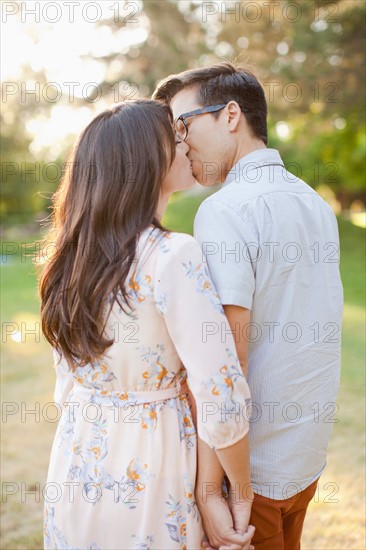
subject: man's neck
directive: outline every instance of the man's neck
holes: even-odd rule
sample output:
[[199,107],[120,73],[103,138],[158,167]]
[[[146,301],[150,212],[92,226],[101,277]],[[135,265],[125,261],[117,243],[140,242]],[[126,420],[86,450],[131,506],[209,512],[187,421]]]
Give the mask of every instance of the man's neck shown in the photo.
[[239,143],[233,152],[231,156],[227,158],[226,162],[222,163],[221,165],[220,180],[215,183],[224,183],[229,173],[238,161],[247,155],[255,151],[262,150],[267,148],[263,141],[259,140],[253,140],[253,139],[244,143]]
[[250,142],[242,143],[244,144],[239,144],[233,156],[233,157],[230,169],[241,159],[247,155],[255,151],[259,150],[266,149],[266,146],[263,141],[259,140],[251,140]]

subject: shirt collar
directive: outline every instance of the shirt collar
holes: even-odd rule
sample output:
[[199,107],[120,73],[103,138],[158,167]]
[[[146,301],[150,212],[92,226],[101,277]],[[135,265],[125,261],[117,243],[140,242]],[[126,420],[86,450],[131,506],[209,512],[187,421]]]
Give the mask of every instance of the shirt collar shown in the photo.
[[240,175],[244,173],[243,169],[245,165],[245,173],[267,165],[278,164],[284,165],[284,164],[279,153],[276,149],[264,148],[262,149],[256,150],[242,157],[230,170],[223,184],[224,187],[233,181],[239,181]]

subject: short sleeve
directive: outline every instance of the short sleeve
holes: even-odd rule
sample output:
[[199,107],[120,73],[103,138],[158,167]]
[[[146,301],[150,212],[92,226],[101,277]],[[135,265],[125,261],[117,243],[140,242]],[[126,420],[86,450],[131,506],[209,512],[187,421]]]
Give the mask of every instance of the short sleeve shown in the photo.
[[230,209],[227,205],[210,198],[202,203],[196,215],[194,225],[194,235],[206,257],[207,264],[223,305],[237,305],[251,310],[253,305],[253,299],[255,288],[255,272],[250,255],[251,247],[254,243],[248,227],[238,214]]
[[54,395],[54,401],[61,407],[62,407],[72,389],[74,384],[74,380],[73,376],[65,359],[61,358],[55,349],[53,349],[54,366],[56,373],[56,381]]
[[237,356],[234,339],[217,293],[203,259],[201,250],[197,242],[188,235],[172,234],[169,250],[164,253],[160,252],[157,258],[154,289],[156,305],[164,319],[170,336],[187,372],[189,386],[196,401],[197,409],[197,426],[199,437],[212,448],[217,449],[228,447],[243,438],[249,430],[248,410],[250,403],[250,393]]

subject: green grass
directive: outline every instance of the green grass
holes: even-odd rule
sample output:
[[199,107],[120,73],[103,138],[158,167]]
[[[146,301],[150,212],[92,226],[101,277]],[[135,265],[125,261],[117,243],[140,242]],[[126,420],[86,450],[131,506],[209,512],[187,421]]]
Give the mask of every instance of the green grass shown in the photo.
[[357,306],[363,307],[365,303],[365,286],[364,282],[365,266],[365,230],[359,227],[353,225],[349,222],[341,218],[338,221],[339,225],[341,248],[341,261],[340,265],[342,281],[345,289],[345,301],[349,304],[353,304]]
[[184,193],[177,193],[171,197],[166,211],[163,220],[166,227],[175,231],[193,234],[193,225],[195,214],[199,206],[205,197],[213,193],[218,190],[219,186],[212,186],[199,193],[192,192]]
[[[321,479],[319,501],[311,503],[304,530],[302,548],[309,550],[337,550],[346,549],[361,550],[364,546],[363,524],[365,511],[363,497],[363,446],[365,405],[364,400],[364,333],[365,329],[363,276],[365,263],[364,246],[364,231],[349,222],[339,219],[341,242],[341,271],[345,295],[345,309],[343,329],[341,390],[339,396],[339,422],[335,425],[329,451],[327,468]],[[56,425],[42,418],[43,406],[53,399],[54,373],[52,368],[50,347],[39,333],[38,338],[29,334],[25,343],[19,343],[9,338],[3,345],[3,355],[1,369],[1,393],[3,403],[12,402],[22,407],[33,408],[39,403],[40,418],[28,415],[23,423],[19,413],[2,420],[2,464],[1,473],[3,482],[26,483],[27,488],[34,488],[36,482],[45,483],[50,452]],[[39,320],[38,314],[39,308],[34,270],[30,258],[23,262],[19,253],[7,264],[1,264],[2,301],[1,308],[3,325],[11,322],[18,323],[25,322],[34,327]],[[42,548],[42,495],[37,503],[34,495],[23,495],[19,492],[2,502],[2,537],[1,548],[9,550]],[[204,196],[180,194],[171,201],[163,222],[174,230],[192,233],[194,214]],[[335,484],[338,488],[335,497],[340,502],[332,503],[325,502]]]

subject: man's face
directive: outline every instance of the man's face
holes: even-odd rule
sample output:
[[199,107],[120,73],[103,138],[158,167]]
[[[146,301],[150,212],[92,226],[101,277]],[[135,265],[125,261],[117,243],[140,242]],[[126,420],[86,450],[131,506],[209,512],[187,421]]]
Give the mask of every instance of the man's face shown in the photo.
[[[190,148],[188,157],[192,163],[193,175],[202,186],[210,186],[216,183],[224,181],[225,177],[222,170],[222,163],[224,162],[225,148],[225,139],[223,139],[223,128],[220,120],[225,114],[220,112],[218,118],[209,113],[202,114],[190,117],[185,120],[186,125],[188,129],[188,135],[185,141]],[[174,120],[183,114],[204,107],[197,101],[196,88],[186,88],[176,94],[171,101],[170,105],[173,112]]]

